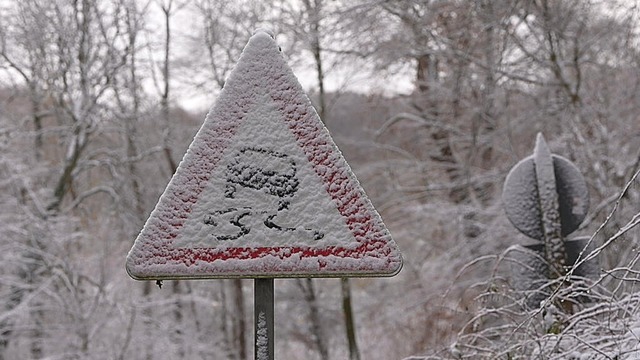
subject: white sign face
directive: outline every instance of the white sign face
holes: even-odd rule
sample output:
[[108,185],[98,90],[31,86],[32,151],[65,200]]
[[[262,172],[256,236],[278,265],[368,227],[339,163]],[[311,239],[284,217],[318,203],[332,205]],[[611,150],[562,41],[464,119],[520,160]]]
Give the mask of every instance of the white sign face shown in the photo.
[[326,130],[272,38],[260,31],[251,38],[218,99],[136,241],[127,258],[127,272],[136,279],[151,279],[315,276],[320,277],[393,275],[401,269],[402,259],[395,243]]
[[357,245],[356,240],[309,162],[290,131],[273,101],[265,96],[248,115],[239,127],[233,142],[224,152],[205,189],[194,206],[178,238],[173,243],[174,248],[240,247],[273,246],[307,246],[317,248],[350,244]]

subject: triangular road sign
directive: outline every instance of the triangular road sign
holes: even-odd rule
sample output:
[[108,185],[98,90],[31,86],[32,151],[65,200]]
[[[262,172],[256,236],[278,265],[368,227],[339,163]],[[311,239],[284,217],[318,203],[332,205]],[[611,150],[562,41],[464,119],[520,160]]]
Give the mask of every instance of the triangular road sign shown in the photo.
[[385,226],[327,131],[271,36],[260,30],[250,39],[213,108],[208,115],[128,255],[126,265],[128,273],[135,279],[306,277],[329,277],[395,275],[402,266],[401,254]]

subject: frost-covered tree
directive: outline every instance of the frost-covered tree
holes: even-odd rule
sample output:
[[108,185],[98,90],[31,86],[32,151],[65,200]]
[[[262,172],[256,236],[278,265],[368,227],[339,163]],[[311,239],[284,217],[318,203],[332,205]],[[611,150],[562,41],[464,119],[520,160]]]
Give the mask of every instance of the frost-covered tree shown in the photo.
[[[402,238],[400,246],[417,256],[405,264],[407,283],[416,284],[414,294],[425,297],[416,313],[423,314],[425,336],[416,341],[415,347],[431,348],[456,332],[453,324],[480,311],[474,297],[495,285],[477,282],[479,274],[492,272],[491,266],[464,267],[466,263],[483,254],[498,253],[510,244],[524,241],[506,228],[497,195],[500,183],[509,167],[530,149],[536,131],[542,131],[553,140],[555,151],[576,161],[587,177],[596,211],[584,222],[583,231],[592,231],[605,219],[604,212],[615,201],[617,192],[637,169],[637,142],[617,131],[629,132],[634,121],[625,114],[633,114],[638,103],[628,90],[635,88],[636,77],[622,63],[633,64],[636,15],[633,5],[602,11],[605,2],[549,1],[496,2],[478,1],[408,1],[378,3],[364,1],[354,8],[366,19],[380,19],[387,24],[384,32],[374,27],[359,56],[377,56],[379,66],[387,67],[401,62],[415,68],[415,92],[406,98],[406,106],[389,115],[377,132],[378,158],[367,166],[367,175],[376,178],[379,201],[393,233]],[[442,267],[462,270],[444,299],[430,294],[442,292],[454,275],[432,277],[435,270]],[[617,257],[628,244],[622,237],[603,252],[606,262],[617,264]],[[612,146],[625,155],[612,162]],[[628,212],[618,226],[624,227],[630,217]],[[627,60],[612,64],[611,57]],[[419,240],[402,244],[405,237]]]

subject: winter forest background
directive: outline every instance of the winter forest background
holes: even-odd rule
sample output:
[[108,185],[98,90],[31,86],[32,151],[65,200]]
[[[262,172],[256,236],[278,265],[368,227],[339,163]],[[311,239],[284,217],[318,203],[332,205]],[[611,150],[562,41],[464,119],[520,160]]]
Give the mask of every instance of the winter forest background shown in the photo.
[[[343,1],[313,0],[239,1],[205,0],[7,0],[0,2],[0,359],[252,359],[252,281],[166,281],[161,290],[152,283],[132,281],[123,269],[125,256],[253,31],[260,26],[272,28],[285,55],[401,249],[406,264],[395,278],[350,280],[360,359],[635,359],[640,357],[640,230],[640,179],[635,178],[640,167],[640,9],[636,1],[578,0],[365,0]],[[576,235],[594,238],[602,275],[586,289],[566,289],[556,295],[571,300],[579,293],[592,299],[567,315],[550,308],[526,308],[509,280],[508,247],[532,242],[507,222],[501,202],[502,184],[509,168],[532,151],[536,132],[543,132],[552,151],[573,160],[588,181],[591,209]],[[348,359],[339,279],[289,279],[276,281],[276,357],[283,359]]]

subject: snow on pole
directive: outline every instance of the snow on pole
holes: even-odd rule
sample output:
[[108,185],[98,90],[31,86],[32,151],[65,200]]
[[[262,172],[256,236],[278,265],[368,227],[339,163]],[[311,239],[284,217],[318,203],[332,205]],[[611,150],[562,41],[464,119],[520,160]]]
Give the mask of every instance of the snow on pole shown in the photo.
[[538,132],[534,154],[534,160],[538,193],[538,198],[541,217],[540,219],[543,232],[543,241],[545,249],[545,258],[550,267],[550,274],[552,278],[556,278],[565,275],[566,255],[565,247],[561,231],[561,223],[555,173],[554,168],[553,159],[542,134]]
[[274,319],[274,278],[256,278],[254,281],[254,291],[255,343],[255,360],[274,360],[274,338],[275,334]]

